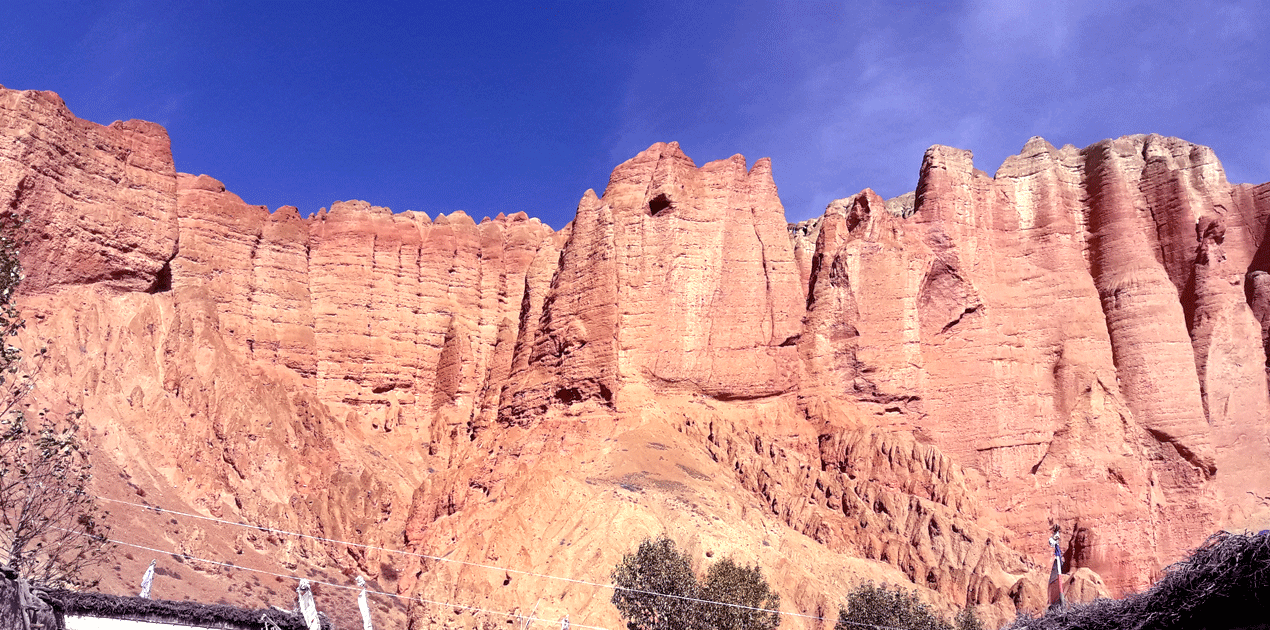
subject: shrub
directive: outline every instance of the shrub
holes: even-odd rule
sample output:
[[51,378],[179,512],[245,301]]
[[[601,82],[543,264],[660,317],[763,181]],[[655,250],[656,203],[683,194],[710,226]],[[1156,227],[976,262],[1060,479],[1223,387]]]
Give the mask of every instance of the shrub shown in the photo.
[[647,539],[641,543],[635,553],[624,556],[613,572],[613,580],[617,587],[611,600],[631,630],[691,630],[697,628],[697,603],[683,598],[697,598],[698,585],[687,555],[679,551],[672,540],[663,536],[656,539]]
[[[671,539],[663,536],[643,541],[634,554],[625,555],[612,574],[616,587],[612,600],[630,630],[771,630],[780,624],[779,598],[763,577],[760,568],[740,565],[728,557],[710,567],[703,580],[699,582],[687,554],[679,550]],[[726,606],[710,602],[732,604]]]
[[[866,582],[848,594],[847,606],[840,609],[835,630],[859,630],[865,626],[881,626],[911,630],[953,630],[953,626],[939,616],[913,592],[894,586],[882,585]],[[960,614],[958,630],[973,630],[975,626],[961,626],[962,619]],[[979,624],[972,611],[964,621]]]
[[970,606],[959,611],[954,620],[954,626],[955,630],[984,630],[982,623],[978,618],[974,606]]
[[703,604],[705,627],[732,630],[771,630],[780,624],[780,614],[776,611],[780,604],[780,597],[772,591],[757,565],[750,567],[736,564],[731,558],[725,558],[710,567],[701,588],[701,598],[709,601],[733,604],[738,606],[724,606]]

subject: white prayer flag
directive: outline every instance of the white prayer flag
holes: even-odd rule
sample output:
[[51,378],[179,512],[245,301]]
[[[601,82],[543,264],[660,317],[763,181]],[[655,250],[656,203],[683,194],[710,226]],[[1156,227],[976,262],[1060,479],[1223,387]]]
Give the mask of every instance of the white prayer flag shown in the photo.
[[153,559],[148,568],[144,574],[141,587],[140,597],[143,598],[149,599],[157,561]]
[[309,630],[321,630],[321,626],[311,588],[310,583],[307,579],[302,579],[297,588],[300,609]]
[[358,604],[363,620],[363,630],[373,630],[370,613],[368,606],[368,598],[365,579],[361,576],[357,576],[356,581],[357,585],[362,588],[358,598]]

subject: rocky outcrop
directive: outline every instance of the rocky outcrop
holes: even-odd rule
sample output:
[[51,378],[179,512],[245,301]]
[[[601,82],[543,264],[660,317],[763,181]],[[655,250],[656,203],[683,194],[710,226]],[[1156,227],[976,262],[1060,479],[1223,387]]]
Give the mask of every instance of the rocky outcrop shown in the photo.
[[760,160],[749,170],[741,155],[697,167],[675,144],[657,144],[616,168],[602,199],[589,190],[582,200],[541,317],[529,362],[515,379],[518,387],[502,414],[506,422],[522,422],[554,404],[570,405],[590,401],[611,406],[617,389],[633,384],[653,392],[694,392],[722,399],[757,398],[791,392],[798,380],[796,341],[803,309],[797,269],[768,160]]
[[[505,375],[509,368],[527,267],[551,229],[521,213],[477,224],[462,211],[433,220],[421,213],[396,214],[364,202],[339,202],[307,221],[289,206],[271,214],[265,207],[248,205],[210,176],[177,176],[180,240],[169,283],[182,293],[214,302],[222,335],[241,360],[253,362],[297,388],[326,400],[337,417],[351,416],[371,429],[389,432],[401,425],[419,431],[453,432],[494,415],[505,376],[491,383],[491,375]],[[448,418],[433,426],[438,411]]]
[[[570,225],[557,232],[520,212],[478,222],[461,211],[433,217],[348,200],[309,217],[247,204],[212,177],[177,174],[161,127],[133,121],[104,127],[75,119],[51,93],[0,91],[0,195],[28,226],[22,346],[51,345],[35,395],[56,412],[82,407],[99,466],[99,493],[366,545],[355,547],[125,516],[131,530],[194,557],[237,556],[273,570],[363,574],[411,599],[410,621],[418,625],[480,625],[490,620],[418,603],[418,598],[524,612],[528,596],[601,626],[618,622],[602,587],[613,564],[643,536],[672,531],[703,565],[730,554],[768,568],[788,611],[830,617],[848,589],[863,578],[913,583],[942,608],[975,604],[998,622],[1042,604],[1050,526],[1064,527],[1073,590],[1086,596],[1136,591],[1215,528],[1270,525],[1270,436],[1266,349],[1270,322],[1270,186],[1229,185],[1212,151],[1177,139],[1133,135],[1079,149],[1032,139],[992,176],[974,168],[971,153],[939,145],[926,152],[916,192],[885,201],[870,190],[833,202],[819,219],[787,226],[768,162],[736,156],[697,167],[675,144],[657,144],[616,168],[602,196],[587,190]],[[105,574],[107,586],[141,571],[129,556]],[[223,595],[203,566],[188,580]],[[581,579],[563,589],[546,574]]]
[[[843,395],[874,407],[874,424],[911,429],[986,478],[985,496],[1011,528],[1038,550],[1051,522],[1059,522],[1084,537],[1074,562],[1100,570],[1113,590],[1140,589],[1167,558],[1177,557],[1220,523],[1261,522],[1265,510],[1239,486],[1270,483],[1248,469],[1249,445],[1263,453],[1267,383],[1259,372],[1265,355],[1257,346],[1231,343],[1257,328],[1243,294],[1243,272],[1253,260],[1256,209],[1236,213],[1230,190],[1211,151],[1174,139],[1135,135],[1077,150],[1034,138],[991,177],[973,168],[969,152],[935,146],[925,155],[913,217],[898,221],[870,191],[831,205],[819,227],[803,340],[806,394]],[[1241,426],[1242,438],[1216,427]]]
[[916,442],[909,433],[881,432],[858,426],[837,426],[812,413],[808,418],[819,431],[774,433],[757,428],[734,411],[717,409],[712,412],[689,414],[686,432],[704,439],[711,458],[733,469],[742,486],[758,495],[785,524],[837,553],[885,563],[902,572],[910,582],[944,595],[957,607],[974,606],[994,619],[1006,620],[1015,607],[1032,608],[1045,604],[1029,594],[1039,585],[1039,567],[1011,545],[1009,534],[986,518],[976,496],[975,483],[964,471],[936,448]]
[[0,88],[0,195],[6,204],[0,210],[27,218],[24,234],[24,292],[46,292],[65,285],[92,285],[110,291],[152,291],[165,265],[175,252],[177,233],[175,172],[166,131],[157,124],[134,120],[103,126],[75,118],[60,97],[50,92],[5,90]]
[[1250,228],[1253,244],[1256,249],[1247,272],[1245,284],[1245,294],[1255,316],[1262,325],[1263,348],[1270,354],[1270,245],[1266,230],[1270,228],[1270,183],[1257,186],[1242,184],[1232,187],[1231,194],[1232,202],[1242,218],[1242,223]]
[[856,196],[831,203],[818,226],[815,253],[810,261],[807,312],[799,345],[805,371],[800,391],[805,396],[851,399],[874,406],[880,419],[909,419],[921,413],[925,374],[921,369],[921,335],[918,306],[920,270],[932,263],[932,257],[919,236],[886,210],[885,202],[869,189]]

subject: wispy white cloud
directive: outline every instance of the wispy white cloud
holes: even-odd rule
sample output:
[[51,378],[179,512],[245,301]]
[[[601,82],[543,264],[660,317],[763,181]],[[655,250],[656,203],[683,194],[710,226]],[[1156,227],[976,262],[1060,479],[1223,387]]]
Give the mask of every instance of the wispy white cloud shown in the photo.
[[822,30],[838,32],[838,46],[823,46],[790,88],[801,94],[796,109],[777,113],[775,127],[789,132],[791,149],[774,157],[794,163],[781,182],[783,190],[798,188],[787,208],[804,216],[818,211],[826,200],[870,186],[886,194],[897,194],[914,186],[923,149],[937,142],[975,151],[977,167],[990,172],[1034,134],[1056,143],[1081,145],[1128,133],[1159,132],[1213,145],[1235,174],[1255,164],[1261,180],[1270,179],[1265,163],[1270,130],[1260,112],[1270,104],[1270,51],[1258,25],[1270,23],[1270,6],[1253,2],[1169,3],[1074,1],[975,0],[954,7],[905,13],[868,5],[850,24],[825,24]]
[[989,61],[994,66],[1020,59],[1041,59],[1058,60],[1071,53],[1083,20],[1109,4],[1084,0],[1060,1],[1054,0],[974,0],[966,5],[957,18],[957,29],[961,35],[963,51],[976,62]]

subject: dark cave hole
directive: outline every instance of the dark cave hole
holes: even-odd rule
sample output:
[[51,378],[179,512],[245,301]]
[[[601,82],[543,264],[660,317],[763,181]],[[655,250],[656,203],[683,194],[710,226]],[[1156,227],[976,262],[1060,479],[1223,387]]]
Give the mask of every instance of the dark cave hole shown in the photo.
[[661,193],[648,202],[648,207],[649,205],[650,214],[654,215],[671,206],[671,202],[665,193]]
[[147,292],[152,294],[171,291],[172,287],[172,271],[170,261],[167,261],[162,267],[156,275],[155,279]]
[[580,391],[576,388],[562,388],[556,392],[555,397],[560,401],[566,404],[571,404],[581,401],[583,397]]

